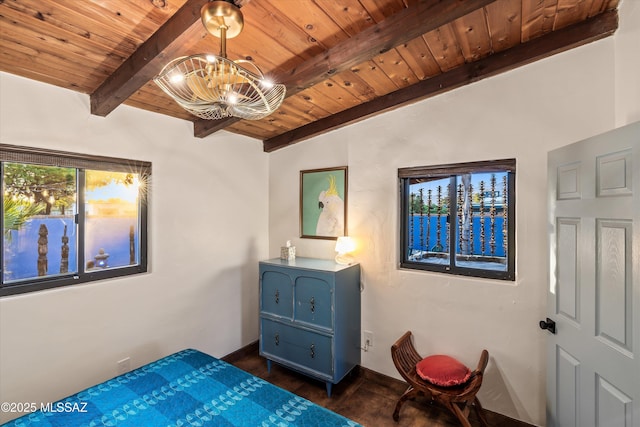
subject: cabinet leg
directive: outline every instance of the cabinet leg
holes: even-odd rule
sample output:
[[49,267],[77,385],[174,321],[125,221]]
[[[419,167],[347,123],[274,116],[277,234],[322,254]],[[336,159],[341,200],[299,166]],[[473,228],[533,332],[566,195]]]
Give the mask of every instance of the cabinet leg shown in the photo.
[[271,362],[272,364],[271,360],[267,359],[267,369],[269,374],[271,370]]
[[326,388],[328,397],[331,397],[332,387],[333,384],[330,382],[326,382]]

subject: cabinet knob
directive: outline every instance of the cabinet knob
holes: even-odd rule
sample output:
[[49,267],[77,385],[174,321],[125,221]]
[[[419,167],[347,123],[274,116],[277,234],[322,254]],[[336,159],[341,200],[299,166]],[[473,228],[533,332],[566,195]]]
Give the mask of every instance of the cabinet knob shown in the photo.
[[279,345],[279,334],[275,334],[274,339],[276,347],[277,346]]
[[315,301],[314,297],[312,297],[309,302],[310,302],[310,311],[313,313],[315,313]]
[[276,290],[275,297],[275,303],[278,304],[279,302],[279,290]]
[[315,358],[315,345],[313,344],[311,344],[310,349],[310,356],[312,359]]

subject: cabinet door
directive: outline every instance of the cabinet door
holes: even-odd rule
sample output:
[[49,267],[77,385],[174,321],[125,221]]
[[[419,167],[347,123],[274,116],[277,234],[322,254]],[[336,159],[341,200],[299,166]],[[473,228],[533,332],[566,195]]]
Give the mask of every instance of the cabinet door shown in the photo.
[[276,271],[263,271],[261,277],[261,312],[283,317],[293,318],[293,286],[290,277],[286,274]]
[[295,321],[305,323],[323,328],[329,330],[333,330],[333,285],[328,281],[332,276],[315,278],[302,275],[295,279]]

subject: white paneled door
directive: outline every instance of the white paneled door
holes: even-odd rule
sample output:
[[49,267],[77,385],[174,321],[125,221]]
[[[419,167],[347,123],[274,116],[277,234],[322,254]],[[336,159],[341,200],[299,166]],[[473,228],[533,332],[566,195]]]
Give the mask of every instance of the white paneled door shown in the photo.
[[547,356],[547,425],[561,427],[640,427],[640,122],[550,152],[548,158],[548,193],[550,245],[547,319],[540,320],[540,326],[548,336]]

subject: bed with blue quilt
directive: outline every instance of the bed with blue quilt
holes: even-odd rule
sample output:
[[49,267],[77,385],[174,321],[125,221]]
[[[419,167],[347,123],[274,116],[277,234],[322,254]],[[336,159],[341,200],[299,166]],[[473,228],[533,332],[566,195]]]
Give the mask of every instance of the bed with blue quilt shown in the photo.
[[250,374],[226,362],[193,349],[188,349],[173,354],[87,389],[2,425],[8,427],[28,426],[49,427],[87,427],[110,426],[136,427],[183,426],[250,427],[285,426],[326,427],[336,426],[355,427],[359,424]]

